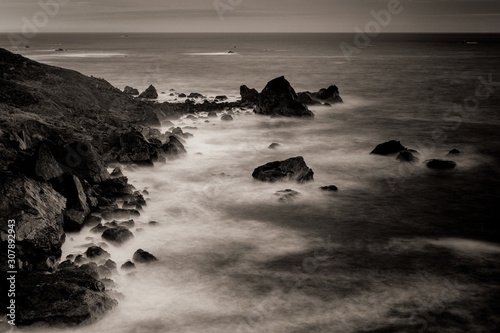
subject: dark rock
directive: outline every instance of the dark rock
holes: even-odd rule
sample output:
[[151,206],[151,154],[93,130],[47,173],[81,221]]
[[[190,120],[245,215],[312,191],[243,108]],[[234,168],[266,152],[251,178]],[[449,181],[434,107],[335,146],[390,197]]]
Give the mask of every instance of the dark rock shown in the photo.
[[270,149],[276,149],[282,146],[278,143],[273,143],[267,148]]
[[82,264],[88,262],[88,261],[89,260],[82,255],[80,254],[75,257],[75,263],[78,264]]
[[149,195],[149,192],[147,190],[143,190],[142,193],[144,195]]
[[75,142],[69,145],[68,145],[60,152],[56,158],[61,168],[66,172],[75,175],[81,180],[85,180],[92,184],[101,182],[111,177],[110,176],[101,158],[92,146],[86,142]]
[[224,114],[223,116],[222,114],[221,120],[226,121],[232,121],[233,119],[233,117],[232,116],[228,114]]
[[158,261],[158,259],[153,255],[148,252],[141,249],[139,249],[134,253],[133,258],[133,260],[138,263],[148,263],[156,261]]
[[210,118],[215,118],[217,117],[217,113],[214,111],[210,111],[207,116]]
[[129,229],[135,226],[135,221],[133,220],[129,220],[127,221],[123,221],[118,224],[120,226],[125,227]]
[[119,177],[123,177],[124,176],[121,168],[120,167],[116,167],[112,172],[111,175],[111,177],[115,178]]
[[460,151],[457,149],[453,149],[449,151],[448,155],[456,155],[460,154]]
[[90,226],[96,226],[101,223],[102,219],[101,217],[93,215],[88,215],[85,220],[84,224]]
[[398,160],[402,162],[418,162],[418,158],[417,158],[413,155],[411,151],[406,150],[401,152],[398,154],[397,159]]
[[114,209],[112,210],[106,211],[102,213],[102,217],[107,220],[114,219],[129,219],[140,216],[140,214],[137,210],[133,209]]
[[150,226],[157,226],[160,224],[156,221],[151,221],[147,224]]
[[279,191],[274,194],[280,197],[279,198],[278,201],[281,202],[289,202],[293,201],[296,197],[300,195],[300,193],[294,190],[290,189],[286,189],[286,190]]
[[105,262],[104,266],[108,268],[108,269],[112,271],[117,269],[117,264],[113,260],[109,259]]
[[163,145],[161,149],[168,159],[169,158],[175,158],[187,153],[183,145],[176,136],[170,135],[167,139],[168,141]]
[[402,151],[404,151],[408,149],[402,145],[399,141],[392,140],[378,145],[376,147],[370,154],[386,155],[398,153]]
[[324,186],[319,188],[323,191],[337,192],[338,190],[337,186],[331,185],[327,186]]
[[95,262],[89,262],[84,264],[78,267],[79,270],[84,272],[89,275],[96,280],[99,279],[98,266]]
[[303,157],[299,156],[282,161],[277,161],[268,163],[255,169],[252,175],[252,177],[258,180],[268,182],[274,182],[280,180],[291,180],[301,182],[312,181],[314,173],[306,164]]
[[64,214],[64,230],[68,232],[80,231],[85,222],[86,218],[90,212],[90,208],[87,202],[87,197],[79,178],[74,175],[65,174],[57,179],[53,179],[51,183],[55,189],[65,197],[67,198],[66,207]]
[[130,95],[139,95],[139,91],[136,89],[129,86],[126,86],[124,89],[124,93]]
[[107,278],[111,277],[112,275],[112,271],[108,268],[103,265],[101,265],[97,267],[97,272],[99,276],[100,279]]
[[224,95],[219,95],[214,98],[217,100],[223,101],[228,99],[228,97]]
[[90,259],[108,259],[110,256],[110,254],[99,246],[90,246],[85,253],[86,257]]
[[16,308],[18,312],[17,326],[47,326],[51,327],[62,326],[73,326],[83,324],[89,324],[100,319],[117,305],[117,301],[106,294],[104,284],[78,269],[58,271],[54,274],[45,274],[37,272],[28,274],[20,274],[17,281],[21,287],[16,294]]
[[[3,236],[8,234],[8,219],[14,219],[16,223],[16,252],[20,271],[33,269],[42,270],[50,270],[54,268],[55,260],[61,257],[61,247],[65,237],[63,229],[63,211],[66,207],[66,199],[52,188],[49,184],[41,183],[21,175],[10,175],[0,174],[0,214],[6,218],[0,218],[0,231]],[[6,237],[2,236],[0,244],[3,248],[7,248]],[[0,264],[0,269],[7,263],[4,259]]]
[[305,105],[314,105],[321,104],[320,102],[312,98],[311,94],[308,92],[301,92],[297,94],[299,102]]
[[316,97],[321,100],[323,101],[327,101],[330,103],[341,103],[343,102],[341,96],[340,98],[338,87],[334,85],[329,86],[331,87],[321,89],[316,93],[314,97]]
[[255,89],[251,89],[246,86],[247,85],[243,85],[240,87],[240,91],[241,99],[242,103],[257,104],[259,95],[258,91]]
[[125,133],[120,136],[120,150],[118,154],[118,160],[119,162],[128,164],[133,163],[143,165],[152,166],[158,157],[158,150],[155,145],[148,142],[142,133],[138,131],[130,131],[132,132]]
[[123,227],[118,227],[114,228],[110,228],[104,231],[102,235],[102,238],[106,240],[114,243],[118,245],[122,244],[128,240],[134,237],[132,233],[127,228]]
[[101,233],[110,228],[101,224],[103,223],[100,223],[97,225],[91,229],[90,228],[90,232],[95,233]]
[[105,225],[106,226],[109,228],[119,227],[118,226],[118,222],[116,221],[112,221],[110,222],[106,222]]
[[54,157],[51,151],[47,145],[41,144],[36,151],[34,157],[34,161],[29,165],[33,165],[34,169],[34,175],[41,178],[46,181],[50,180],[50,179],[62,176],[64,173],[59,164]]
[[125,262],[121,267],[122,270],[132,270],[136,269],[135,264],[129,260],[130,261]]
[[428,167],[432,169],[448,170],[453,169],[456,167],[456,163],[454,161],[435,159],[433,159],[428,161],[427,166]]
[[152,85],[150,85],[147,89],[138,96],[139,98],[150,99],[156,99],[158,98],[158,94],[156,88]]
[[196,93],[191,93],[186,97],[191,98],[205,98],[202,94]]
[[314,117],[314,115],[308,108],[298,101],[298,97],[295,91],[287,80],[282,76],[270,81],[259,95],[258,102],[256,108],[256,113],[259,114],[275,116],[296,117]]
[[58,270],[73,269],[76,267],[75,263],[70,260],[66,260],[66,261],[61,262],[57,267]]
[[112,279],[108,278],[104,278],[100,280],[104,285],[107,290],[116,288],[117,286],[116,284]]
[[182,93],[181,92],[178,96],[178,97],[183,98],[187,97],[186,94]]

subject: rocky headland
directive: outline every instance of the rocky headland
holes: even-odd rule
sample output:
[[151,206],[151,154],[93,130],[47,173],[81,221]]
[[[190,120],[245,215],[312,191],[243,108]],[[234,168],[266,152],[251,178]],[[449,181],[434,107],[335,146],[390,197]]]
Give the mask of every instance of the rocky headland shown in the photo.
[[[149,167],[181,156],[187,152],[183,143],[191,136],[181,128],[173,126],[163,134],[160,128],[169,126],[183,115],[196,119],[199,112],[205,112],[207,120],[216,117],[226,120],[233,120],[234,110],[276,117],[300,117],[311,118],[315,115],[304,104],[342,102],[337,90],[331,87],[315,93],[297,93],[283,76],[269,82],[262,92],[241,86],[241,100],[230,102],[222,95],[210,101],[200,94],[192,92],[184,103],[160,103],[154,100],[158,95],[155,87],[151,86],[141,94],[134,88],[128,87],[122,92],[103,79],[83,75],[75,71],[42,64],[0,48],[0,194],[2,198],[0,205],[1,256],[7,259],[8,231],[7,220],[16,220],[17,305],[16,324],[20,326],[34,325],[63,326],[90,323],[99,319],[118,304],[113,277],[119,266],[123,271],[134,270],[135,263],[148,264],[159,260],[153,255],[139,248],[133,256],[133,262],[115,263],[105,249],[106,242],[118,246],[136,236],[130,231],[146,202],[147,192],[138,190],[129,183],[125,173],[138,167]],[[312,180],[313,173],[300,156],[290,160],[260,167],[254,177],[266,181],[282,177],[293,179],[299,182]],[[90,243],[85,253],[61,258],[62,248],[68,233],[80,231],[85,226],[91,226],[91,232],[101,236],[101,242]],[[2,283],[6,284],[7,261],[0,261]],[[2,313],[7,307],[7,299],[2,298]],[[154,221],[147,225],[154,228]]]

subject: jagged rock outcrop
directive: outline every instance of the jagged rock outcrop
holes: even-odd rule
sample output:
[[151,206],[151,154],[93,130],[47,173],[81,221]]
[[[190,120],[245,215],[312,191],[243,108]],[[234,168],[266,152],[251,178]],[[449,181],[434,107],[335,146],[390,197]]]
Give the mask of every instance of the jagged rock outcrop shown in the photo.
[[245,85],[241,85],[243,86],[240,86],[240,91],[241,99],[242,103],[255,104],[259,103],[258,102],[258,98],[259,94],[257,90],[252,88],[253,89],[251,89]]
[[258,97],[258,102],[255,111],[258,114],[275,116],[296,117],[302,117],[311,118],[315,116],[308,108],[298,101],[298,97],[295,91],[287,80],[282,76],[269,82]]
[[124,93],[130,95],[139,95],[139,91],[136,89],[132,87],[128,86],[127,85],[124,89]]
[[[40,270],[45,271],[53,269],[55,262],[61,255],[61,246],[64,241],[63,218],[63,212],[66,207],[66,199],[52,188],[49,184],[38,182],[23,175],[3,174],[0,177],[0,211],[3,217],[0,221],[1,240],[2,252],[7,248],[7,220],[12,219],[16,221],[17,255],[18,263],[20,263],[19,270]],[[0,266],[6,264],[4,259]]]
[[156,88],[152,85],[150,85],[147,89],[138,96],[139,98],[150,99],[156,99],[158,98],[158,94]]
[[306,164],[302,156],[291,158],[284,161],[277,161],[268,163],[255,169],[251,176],[255,179],[266,182],[273,182],[283,180],[296,181],[300,183],[313,180],[314,172]]

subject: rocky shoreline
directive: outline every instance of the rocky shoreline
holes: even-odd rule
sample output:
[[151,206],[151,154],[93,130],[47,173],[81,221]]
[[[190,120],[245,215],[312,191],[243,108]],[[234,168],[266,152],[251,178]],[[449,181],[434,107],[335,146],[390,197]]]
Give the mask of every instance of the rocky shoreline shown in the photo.
[[[108,243],[118,245],[135,236],[129,229],[136,226],[135,221],[146,204],[147,192],[138,190],[131,185],[124,173],[179,157],[186,152],[183,142],[191,136],[181,128],[173,126],[163,134],[159,128],[173,125],[170,121],[184,116],[208,119],[215,117],[231,121],[233,113],[254,113],[274,117],[315,117],[306,105],[342,103],[337,87],[332,86],[315,93],[297,93],[283,76],[269,82],[262,92],[244,86],[240,88],[241,100],[229,102],[221,95],[210,101],[195,93],[189,95],[185,103],[159,103],[152,100],[158,96],[155,88],[151,86],[136,98],[138,91],[128,86],[123,93],[102,79],[84,76],[78,72],[41,64],[0,48],[0,155],[0,193],[3,199],[0,204],[1,256],[7,258],[7,220],[16,220],[17,281],[18,285],[16,326],[38,325],[61,326],[87,324],[101,318],[118,304],[119,293],[114,292],[113,274],[119,269],[132,270],[136,263],[150,263],[158,259],[140,248],[135,252],[132,261],[121,264],[114,262],[105,249]],[[84,226],[89,226],[101,239],[93,238],[84,254],[71,254],[63,259],[61,249],[68,233],[80,231]],[[6,282],[7,262],[1,260],[2,281]],[[303,180],[312,180],[312,170],[307,169]],[[2,313],[7,306],[7,300],[2,298]],[[110,174],[108,167],[116,168]]]

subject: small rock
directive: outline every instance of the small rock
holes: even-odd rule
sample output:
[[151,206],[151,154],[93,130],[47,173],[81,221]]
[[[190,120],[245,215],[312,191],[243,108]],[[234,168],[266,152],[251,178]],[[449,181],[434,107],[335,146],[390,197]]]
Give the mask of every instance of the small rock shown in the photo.
[[281,202],[289,202],[293,201],[294,198],[300,195],[300,193],[294,190],[290,189],[286,189],[286,190],[279,191],[274,194],[280,197],[279,198],[278,201]]
[[108,229],[109,227],[102,225],[102,223],[100,223],[94,227],[91,230],[90,228],[90,232],[97,233],[101,233]]
[[130,261],[125,262],[121,267],[122,270],[132,270],[136,269],[135,264],[129,260]]
[[328,185],[330,186],[324,186],[319,188],[323,191],[337,192],[338,191],[338,187],[334,185]]
[[150,226],[159,226],[159,223],[156,221],[151,221],[147,224]]
[[269,145],[268,149],[276,149],[282,146],[278,143],[271,143],[273,144]]
[[401,161],[402,162],[417,162],[418,160],[412,153],[411,151],[407,150],[400,152],[398,156],[397,155],[397,160]]
[[123,227],[117,227],[115,228],[110,228],[104,231],[101,237],[106,240],[114,243],[118,245],[122,244],[128,240],[134,237],[134,235],[127,228]]
[[232,116],[228,114],[224,114],[221,118],[221,120],[226,121],[232,121],[233,119],[233,117]]
[[99,246],[90,246],[85,253],[87,257],[87,258],[92,259],[101,258],[106,259],[110,258],[110,254]]
[[449,151],[448,155],[456,155],[460,154],[460,151],[457,149],[453,149]]
[[427,166],[428,167],[432,169],[449,170],[453,169],[456,167],[456,163],[454,161],[435,159],[433,159],[428,161]]
[[134,253],[133,258],[133,260],[138,263],[148,263],[156,261],[158,261],[158,259],[153,255],[148,252],[141,249],[139,249]]
[[377,145],[376,148],[369,154],[385,155],[394,154],[403,151],[407,150],[407,148],[403,146],[400,142],[395,140],[393,140]]
[[124,176],[122,171],[121,167],[117,167],[112,171],[111,175],[113,178],[122,177]]

